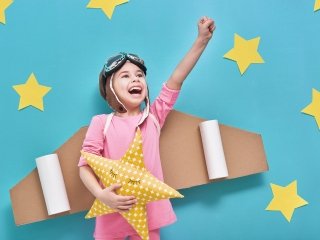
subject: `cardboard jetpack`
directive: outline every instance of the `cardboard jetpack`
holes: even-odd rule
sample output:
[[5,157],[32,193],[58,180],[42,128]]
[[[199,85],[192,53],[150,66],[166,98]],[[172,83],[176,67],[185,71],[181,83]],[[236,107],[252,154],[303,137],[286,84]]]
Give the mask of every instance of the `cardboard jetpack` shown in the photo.
[[[54,152],[58,155],[68,198],[70,206],[70,211],[64,212],[49,216],[47,210],[39,178],[38,171],[35,167],[33,171],[10,190],[11,201],[16,225],[21,225],[48,219],[59,216],[71,214],[90,209],[93,202],[94,198],[83,184],[79,177],[79,170],[77,165],[80,157],[80,150],[88,127],[83,127],[68,140],[59,148]],[[161,129],[160,146],[160,153],[165,183],[176,189],[181,189],[209,183],[217,180],[209,180],[199,128],[199,124],[206,120],[173,110],[167,118],[165,126]],[[228,171],[228,176],[224,179],[231,179],[267,171],[268,167],[261,136],[257,134],[220,124],[219,125],[225,159]]]

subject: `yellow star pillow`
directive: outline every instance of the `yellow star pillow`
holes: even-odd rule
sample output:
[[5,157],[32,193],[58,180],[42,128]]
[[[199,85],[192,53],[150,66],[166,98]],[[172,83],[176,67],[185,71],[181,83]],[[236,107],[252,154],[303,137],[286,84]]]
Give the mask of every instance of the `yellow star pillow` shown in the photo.
[[[117,161],[109,159],[82,151],[81,154],[86,160],[106,188],[113,184],[119,183],[122,187],[117,190],[117,194],[124,196],[131,195],[135,196],[137,200],[137,204],[128,211],[120,213],[136,231],[143,240],[149,239],[146,206],[148,202],[164,199],[173,198],[183,198],[181,194],[152,175],[145,167],[143,159],[142,142],[141,132],[139,127],[136,132],[135,137],[130,147],[122,158]],[[116,211],[96,199],[93,205],[85,217],[90,218],[116,212]]]

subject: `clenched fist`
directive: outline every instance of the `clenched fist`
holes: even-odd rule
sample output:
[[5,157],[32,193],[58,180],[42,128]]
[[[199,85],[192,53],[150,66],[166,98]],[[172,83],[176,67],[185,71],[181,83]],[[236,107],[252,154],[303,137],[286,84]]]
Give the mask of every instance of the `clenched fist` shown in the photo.
[[206,16],[204,16],[199,20],[198,25],[198,37],[203,40],[208,41],[212,38],[213,34],[214,31],[216,27],[214,22],[213,19],[210,18]]

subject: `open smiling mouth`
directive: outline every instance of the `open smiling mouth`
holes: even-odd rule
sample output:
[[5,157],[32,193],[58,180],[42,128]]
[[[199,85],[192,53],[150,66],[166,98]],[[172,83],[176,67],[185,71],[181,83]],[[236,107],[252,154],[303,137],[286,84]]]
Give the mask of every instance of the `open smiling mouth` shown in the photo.
[[140,87],[133,87],[129,89],[129,92],[131,95],[136,94],[141,94],[142,90],[142,88]]

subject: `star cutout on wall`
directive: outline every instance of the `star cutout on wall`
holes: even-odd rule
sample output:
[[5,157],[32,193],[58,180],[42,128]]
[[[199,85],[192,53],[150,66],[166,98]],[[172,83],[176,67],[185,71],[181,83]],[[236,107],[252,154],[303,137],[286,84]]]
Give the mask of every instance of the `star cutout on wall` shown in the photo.
[[306,201],[297,194],[297,180],[292,181],[288,186],[284,187],[274,184],[270,183],[272,190],[273,194],[273,198],[267,207],[266,210],[273,211],[280,211],[284,216],[287,220],[289,222],[290,222],[295,209],[308,204],[308,202]]
[[252,38],[254,39],[247,40],[243,38],[237,34],[235,34],[234,41],[234,47],[228,52],[223,57],[234,61],[238,63],[237,64],[241,74],[242,75],[252,63],[264,63],[264,61],[261,56],[258,52],[258,47],[260,39],[260,37]]
[[101,9],[109,19],[111,19],[115,8],[116,6],[129,2],[129,0],[92,0],[88,3],[87,8]]
[[[131,144],[130,148],[126,152],[120,160],[112,160],[88,153],[82,151],[81,154],[86,160],[105,187],[108,187],[116,183],[121,184],[121,188],[117,190],[117,194],[124,196],[135,196],[138,203],[128,211],[120,213],[136,231],[143,240],[149,239],[146,205],[149,202],[162,199],[175,198],[179,198],[183,197],[180,193],[159,180],[150,173],[145,167],[143,157],[142,138],[140,129],[138,128],[136,132],[135,137]],[[93,202],[93,205],[86,216],[86,218],[90,218],[115,212],[115,210],[107,206],[97,199]]]
[[4,24],[6,23],[5,11],[13,2],[13,0],[0,0],[0,22]]
[[314,7],[314,11],[318,11],[320,8],[320,0],[315,0]]
[[315,89],[312,89],[312,102],[306,107],[301,111],[304,113],[310,115],[314,117],[317,123],[319,130],[320,128],[320,92]]
[[42,111],[44,110],[43,102],[43,98],[51,89],[51,87],[44,86],[39,84],[34,74],[32,73],[29,77],[25,84],[14,85],[13,87],[15,91],[19,94],[20,98],[20,100],[18,110],[20,110],[29,106],[32,106]]

